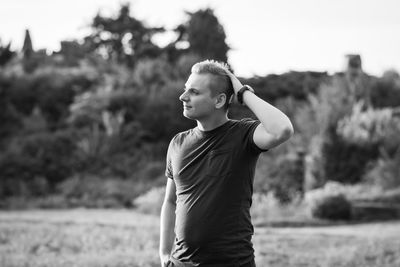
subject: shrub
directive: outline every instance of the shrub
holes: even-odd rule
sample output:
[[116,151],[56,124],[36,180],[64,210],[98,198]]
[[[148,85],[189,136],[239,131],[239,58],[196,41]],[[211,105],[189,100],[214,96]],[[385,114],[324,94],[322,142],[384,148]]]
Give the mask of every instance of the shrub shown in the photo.
[[318,218],[322,219],[335,220],[347,220],[351,218],[351,203],[346,199],[344,195],[336,195],[334,196],[327,196],[323,198],[319,201],[315,203],[311,210],[312,216]]
[[5,196],[18,195],[43,195],[52,192],[55,185],[70,175],[79,170],[79,159],[77,159],[75,152],[74,138],[72,133],[68,131],[59,131],[54,133],[42,132],[14,138],[2,155],[0,155],[0,187],[2,187],[0,194]]
[[347,220],[351,219],[352,206],[346,195],[341,192],[342,186],[338,183],[328,183],[322,188],[312,190],[306,193],[305,200],[310,212],[313,217],[322,219],[335,220]]
[[390,204],[395,204],[400,203],[400,187],[395,188],[393,187],[385,189],[379,184],[374,184],[369,181],[364,182],[353,185],[342,184],[337,182],[330,182],[326,183],[324,187],[310,191],[306,193],[306,199],[309,201],[316,198],[320,198],[326,195],[337,195],[341,194],[345,196],[349,201],[354,202],[382,202]]
[[392,121],[392,110],[388,108],[378,110],[369,108],[365,111],[362,111],[363,102],[359,102],[354,105],[351,116],[348,116],[339,121],[336,129],[337,133],[347,141],[356,144],[362,145],[362,146],[374,144],[380,142],[384,137],[388,129],[391,125]]
[[366,171],[366,167],[370,161],[375,159],[379,156],[378,146],[374,144],[367,146],[361,146],[357,144],[350,143],[343,139],[343,138],[332,133],[323,145],[322,152],[323,166],[326,180],[337,181],[342,183],[353,184],[360,182]]
[[[308,105],[303,105],[296,113],[294,119],[297,130],[301,135],[306,153],[305,176],[307,187],[311,188],[321,185],[327,180],[337,180],[341,181],[348,178],[354,179],[346,173],[341,172],[340,170],[347,170],[360,166],[357,152],[353,161],[348,161],[346,156],[353,151],[353,146],[349,148],[347,144],[338,140],[335,129],[338,121],[351,112],[351,108],[353,103],[349,98],[347,87],[345,80],[339,76],[334,76],[330,83],[322,84],[316,96],[312,95],[308,95]],[[356,171],[354,180],[359,180],[359,172]]]
[[127,179],[109,178],[104,178],[88,175],[86,176],[75,176],[68,179],[58,185],[58,192],[62,194],[69,201],[70,206],[99,207],[107,208],[108,207],[130,207],[132,204],[132,200],[146,190],[150,186]]
[[372,183],[385,189],[400,188],[400,149],[393,158],[386,158],[388,157],[378,159],[372,166],[372,168],[364,175],[364,179]]
[[262,154],[256,168],[254,180],[254,188],[255,192],[264,193],[272,193],[282,203],[288,203],[295,199],[303,194],[303,179],[304,175],[303,156],[301,149],[296,151],[297,146],[296,141],[296,137],[295,137],[286,143],[273,150]]
[[371,92],[371,101],[373,106],[377,108],[388,107],[395,107],[400,106],[400,76],[398,72],[393,70],[391,71],[386,71],[381,78],[380,78],[372,85]]
[[307,213],[306,207],[303,202],[299,199],[294,200],[290,203],[283,204],[273,193],[267,193],[267,194],[255,192],[252,197],[251,216],[252,220],[255,225],[261,225],[271,223],[279,223],[301,221],[306,221],[310,219]]
[[142,195],[136,198],[133,202],[134,207],[139,211],[145,213],[154,214],[159,215],[163,201],[165,193],[165,187],[156,187],[151,189]]

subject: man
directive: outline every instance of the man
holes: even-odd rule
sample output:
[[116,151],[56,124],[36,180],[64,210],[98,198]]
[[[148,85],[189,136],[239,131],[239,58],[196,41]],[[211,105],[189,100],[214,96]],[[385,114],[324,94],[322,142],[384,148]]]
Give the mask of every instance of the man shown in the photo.
[[[207,60],[193,65],[191,74],[186,82],[184,91],[179,98],[183,103],[183,116],[197,121],[197,127],[178,134],[172,139],[168,148],[166,174],[167,178],[166,193],[161,212],[160,239],[159,252],[162,266],[255,267],[253,246],[251,240],[253,232],[250,215],[250,209],[253,190],[253,181],[256,163],[260,153],[287,141],[293,135],[293,127],[288,117],[276,108],[255,95],[251,87],[242,84],[229,70],[226,64]],[[234,94],[239,102],[247,106],[259,120],[244,119],[240,121],[228,119],[227,113]]]

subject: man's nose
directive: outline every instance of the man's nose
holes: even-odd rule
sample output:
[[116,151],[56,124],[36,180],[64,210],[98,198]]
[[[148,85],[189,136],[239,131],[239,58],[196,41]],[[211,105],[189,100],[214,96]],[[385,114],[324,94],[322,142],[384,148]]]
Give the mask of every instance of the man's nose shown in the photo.
[[184,92],[179,96],[179,100],[183,102],[187,102],[188,100],[188,96],[186,91]]

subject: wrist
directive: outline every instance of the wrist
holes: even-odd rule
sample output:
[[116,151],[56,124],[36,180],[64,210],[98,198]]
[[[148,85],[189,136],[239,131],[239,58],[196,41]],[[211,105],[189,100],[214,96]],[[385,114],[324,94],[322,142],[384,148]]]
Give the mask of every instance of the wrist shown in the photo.
[[248,85],[243,85],[242,88],[240,88],[236,94],[238,102],[242,105],[244,105],[244,98],[243,100],[244,95],[246,92],[250,92],[254,94],[255,92],[253,88]]

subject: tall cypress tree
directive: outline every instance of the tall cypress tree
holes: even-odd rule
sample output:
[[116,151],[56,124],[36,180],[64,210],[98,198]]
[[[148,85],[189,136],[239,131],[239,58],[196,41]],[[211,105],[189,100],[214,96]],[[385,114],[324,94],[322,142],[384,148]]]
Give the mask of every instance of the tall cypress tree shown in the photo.
[[25,31],[25,36],[24,43],[22,49],[23,57],[26,58],[30,58],[34,52],[31,39],[29,30],[27,28]]

